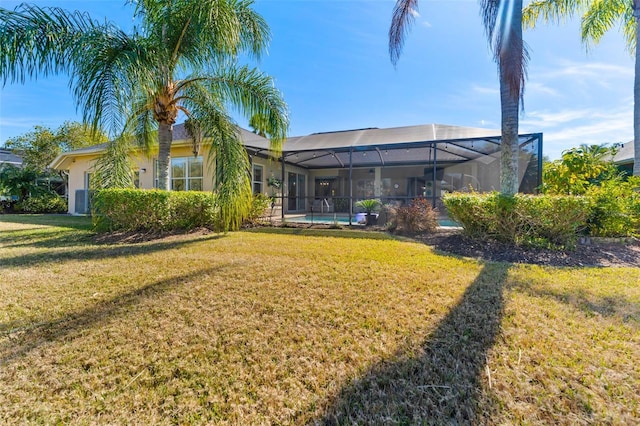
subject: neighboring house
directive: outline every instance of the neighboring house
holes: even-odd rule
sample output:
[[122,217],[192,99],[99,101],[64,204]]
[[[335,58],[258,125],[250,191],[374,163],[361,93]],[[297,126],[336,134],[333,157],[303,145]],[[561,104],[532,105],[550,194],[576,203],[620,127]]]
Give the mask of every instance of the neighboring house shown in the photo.
[[14,153],[10,150],[2,148],[0,148],[0,166],[6,164],[10,164],[18,167],[22,167],[22,158]]
[[[6,164],[15,166],[20,167],[22,166],[22,158],[14,153],[10,150],[2,148],[0,148],[0,168]],[[0,201],[7,200],[12,198],[8,196],[4,196],[0,195]],[[18,197],[13,197],[16,199]]]
[[620,145],[620,149],[613,158],[613,162],[618,166],[621,171],[623,171],[629,175],[633,175],[634,159],[634,145],[633,141],[628,142]]
[[[251,161],[251,175],[254,192],[277,196],[277,208],[281,214],[309,212],[324,213],[353,213],[353,205],[359,199],[378,198],[385,202],[393,201],[403,203],[417,197],[427,197],[434,205],[439,205],[441,194],[446,191],[490,191],[499,189],[500,141],[499,131],[434,124],[381,129],[376,128],[320,133],[290,138],[284,143],[282,156],[275,161],[268,156],[269,140],[241,128],[240,134]],[[197,158],[192,153],[192,145],[188,138],[183,125],[175,125],[171,155],[170,181],[172,190],[213,190],[213,177],[206,166],[208,153],[206,143]],[[105,144],[60,154],[51,164],[52,168],[69,173],[69,212],[76,214],[88,213],[88,198],[92,169],[96,159],[104,150]],[[519,171],[521,192],[534,192],[541,182],[542,133],[520,135],[520,156]],[[136,187],[150,189],[157,186],[155,156],[149,158],[139,151],[132,151],[131,155],[135,168]],[[281,190],[267,184],[275,180],[282,181]]]

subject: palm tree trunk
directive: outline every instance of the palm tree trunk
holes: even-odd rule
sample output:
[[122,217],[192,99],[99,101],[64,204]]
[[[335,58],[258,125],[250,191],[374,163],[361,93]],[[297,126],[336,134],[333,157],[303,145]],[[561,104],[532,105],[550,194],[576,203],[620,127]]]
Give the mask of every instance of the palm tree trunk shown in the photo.
[[636,22],[636,36],[635,59],[634,95],[634,158],[633,175],[640,176],[640,56],[639,52],[640,42],[640,11],[636,10],[635,9],[634,14]]
[[524,59],[522,36],[522,0],[515,0],[513,7],[513,14],[511,18],[511,25],[505,28],[507,34],[504,34],[499,61],[502,133],[501,148],[500,189],[502,194],[511,195],[517,193],[519,188],[518,169],[519,143],[518,135],[519,121],[519,109],[520,94],[522,89],[521,84],[522,66]]
[[158,164],[158,189],[170,190],[169,182],[170,154],[172,139],[172,125],[165,122],[158,122],[158,141],[159,145]]
[[514,99],[508,84],[501,79],[500,86],[501,100],[502,122],[501,159],[500,182],[501,193],[507,195],[514,195],[518,190],[518,151],[519,147],[518,138],[518,130],[519,120],[518,113],[519,99]]

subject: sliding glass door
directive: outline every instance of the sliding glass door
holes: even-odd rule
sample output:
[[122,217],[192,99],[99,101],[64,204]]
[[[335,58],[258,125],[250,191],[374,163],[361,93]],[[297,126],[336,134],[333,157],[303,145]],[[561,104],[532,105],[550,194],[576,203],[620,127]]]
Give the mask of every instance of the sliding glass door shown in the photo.
[[305,199],[306,195],[305,186],[306,188],[306,182],[305,175],[292,172],[288,172],[288,211],[304,211],[306,207]]

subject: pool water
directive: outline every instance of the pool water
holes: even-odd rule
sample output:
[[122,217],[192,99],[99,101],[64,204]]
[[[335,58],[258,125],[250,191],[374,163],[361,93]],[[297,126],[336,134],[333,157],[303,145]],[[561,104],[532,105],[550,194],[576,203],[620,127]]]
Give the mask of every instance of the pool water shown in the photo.
[[[312,215],[308,214],[303,216],[294,216],[286,218],[287,222],[304,223],[332,224],[336,223],[342,225],[349,225],[349,220],[348,216],[336,215],[337,216],[329,215]],[[439,225],[445,227],[458,227],[460,226],[457,222],[444,218],[438,219]],[[352,224],[358,224],[359,219],[360,220],[364,221],[364,217],[360,218],[362,214],[355,214],[352,218]]]
[[[348,216],[318,215],[311,215],[309,214],[304,216],[299,216],[289,217],[285,220],[289,222],[302,223],[319,223],[330,224],[337,223],[343,225],[349,225],[349,220]],[[352,224],[357,224],[355,216],[352,216]]]

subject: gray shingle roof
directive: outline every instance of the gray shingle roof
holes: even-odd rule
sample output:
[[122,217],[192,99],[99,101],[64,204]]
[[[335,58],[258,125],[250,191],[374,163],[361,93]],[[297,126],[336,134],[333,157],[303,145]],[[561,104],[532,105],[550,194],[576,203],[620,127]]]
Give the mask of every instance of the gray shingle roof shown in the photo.
[[5,149],[0,149],[0,164],[6,164],[4,163],[12,164],[18,166],[22,164],[22,159],[20,156],[13,154],[13,152],[9,150]]
[[631,142],[624,143],[620,148],[616,155],[614,156],[613,161],[618,164],[624,164],[633,163],[634,157],[634,141],[629,141]]

